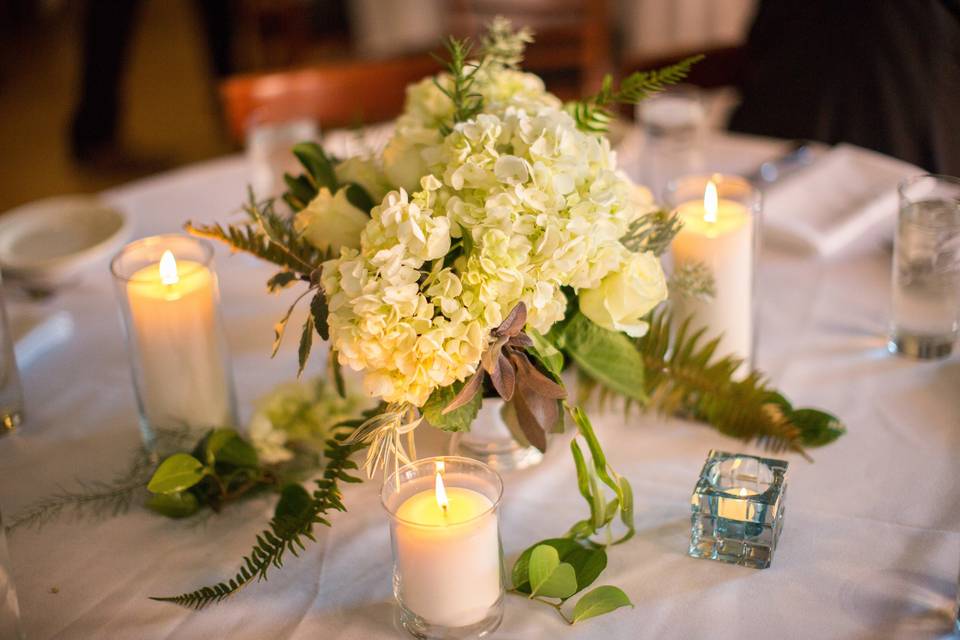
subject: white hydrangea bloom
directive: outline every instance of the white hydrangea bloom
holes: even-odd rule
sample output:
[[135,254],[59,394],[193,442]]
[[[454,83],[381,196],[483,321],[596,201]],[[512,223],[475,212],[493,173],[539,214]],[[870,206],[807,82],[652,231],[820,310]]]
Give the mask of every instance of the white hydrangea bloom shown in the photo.
[[[398,120],[397,133],[384,155],[384,168],[391,180],[391,150],[415,157],[406,164],[401,188],[386,195],[361,234],[359,250],[346,246],[339,257],[324,264],[321,281],[329,298],[331,339],[342,364],[365,373],[365,390],[388,401],[422,406],[432,391],[472,375],[492,330],[520,300],[528,306],[528,325],[544,333],[563,317],[568,304],[562,288],[611,292],[623,290],[623,285],[605,278],[627,266],[638,267],[620,241],[631,223],[649,210],[649,202],[616,167],[616,157],[605,138],[581,132],[554,96],[546,93],[539,77],[503,69],[478,82],[485,111],[442,138],[437,123],[450,119],[451,103],[428,79],[409,88],[406,113]],[[636,303],[628,308],[611,307],[622,325],[635,320]],[[654,257],[646,255],[643,267],[660,266]],[[660,293],[651,289],[643,300],[656,298]],[[418,173],[414,193],[407,189]]]

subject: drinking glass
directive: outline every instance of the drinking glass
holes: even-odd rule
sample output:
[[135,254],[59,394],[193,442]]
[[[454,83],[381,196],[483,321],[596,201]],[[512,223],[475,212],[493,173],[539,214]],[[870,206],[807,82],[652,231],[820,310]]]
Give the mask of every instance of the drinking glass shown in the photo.
[[23,396],[20,378],[14,352],[14,345],[1,289],[0,292],[0,344],[0,388],[0,436],[16,430],[23,418]]
[[888,349],[892,352],[923,359],[946,357],[952,353],[960,327],[960,179],[947,176],[921,175],[904,180],[899,186],[899,215],[894,248],[892,282],[893,293],[892,326]]
[[646,99],[636,106],[636,116],[643,129],[645,141],[643,179],[656,197],[660,197],[668,182],[680,176],[701,172],[705,167],[703,140],[706,128],[706,112],[701,93],[697,87],[689,85],[678,85]]
[[498,519],[498,510],[503,488],[501,476],[481,462],[457,456],[444,456],[418,460],[402,467],[385,480],[381,493],[382,504],[389,514],[394,566],[394,594],[400,610],[400,622],[407,631],[418,638],[443,638],[448,640],[486,637],[498,627],[503,617],[504,579]]
[[247,130],[246,139],[246,152],[250,173],[250,181],[255,195],[259,198],[277,197],[285,190],[284,173],[297,175],[303,171],[291,149],[299,142],[319,141],[319,129],[316,122],[310,118],[293,116],[284,118],[282,114],[257,112],[252,118]]

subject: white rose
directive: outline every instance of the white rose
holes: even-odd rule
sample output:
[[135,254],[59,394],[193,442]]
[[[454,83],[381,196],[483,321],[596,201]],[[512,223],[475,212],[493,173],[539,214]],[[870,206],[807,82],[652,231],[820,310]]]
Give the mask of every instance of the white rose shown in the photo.
[[423,146],[399,135],[393,137],[383,152],[384,171],[388,179],[393,185],[402,188],[411,193],[418,191],[421,178],[429,172],[421,153]]
[[332,249],[336,253],[342,247],[359,248],[361,233],[369,220],[368,215],[350,203],[346,196],[346,189],[341,189],[334,195],[325,187],[320,189],[316,197],[302,210],[295,215],[294,224],[296,231],[314,246],[322,250]]
[[341,183],[355,183],[364,189],[375,203],[379,203],[391,189],[390,183],[380,167],[374,160],[357,156],[353,156],[336,165],[335,170],[337,180]]
[[579,308],[591,321],[604,328],[623,332],[632,337],[640,337],[646,333],[649,325],[640,319],[667,297],[667,288],[664,274],[659,261],[651,252],[629,255],[621,269],[606,276],[597,288],[579,292]]

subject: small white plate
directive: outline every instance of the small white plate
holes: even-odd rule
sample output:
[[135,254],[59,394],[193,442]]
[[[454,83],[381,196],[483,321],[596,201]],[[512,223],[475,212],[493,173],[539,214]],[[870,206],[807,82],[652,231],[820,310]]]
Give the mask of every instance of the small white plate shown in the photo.
[[70,279],[91,263],[115,251],[128,235],[129,227],[123,214],[94,196],[72,195],[49,198],[20,206],[0,216],[0,268],[4,273],[31,282],[53,285]]

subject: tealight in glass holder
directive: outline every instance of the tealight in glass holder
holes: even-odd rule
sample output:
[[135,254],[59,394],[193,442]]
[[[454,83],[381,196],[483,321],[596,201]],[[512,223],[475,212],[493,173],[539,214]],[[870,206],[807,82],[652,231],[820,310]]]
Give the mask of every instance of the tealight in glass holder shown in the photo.
[[773,459],[711,450],[703,468],[691,499],[691,537],[689,555],[696,558],[711,559],[761,569],[770,566],[782,528],[785,504],[787,462]]
[[389,515],[394,564],[393,585],[402,625],[414,637],[456,639],[487,637],[498,627],[503,617],[504,577],[498,521],[498,512],[503,486],[499,475],[483,463],[463,457],[447,456],[422,459],[404,466],[385,480],[381,494],[382,503]]
[[172,234],[145,238],[127,245],[114,258],[111,264],[131,360],[134,385],[140,416],[141,431],[146,445],[152,445],[156,429],[206,429],[236,424],[236,404],[227,342],[219,309],[219,293],[217,277],[213,267],[213,248],[208,242],[183,235]]

